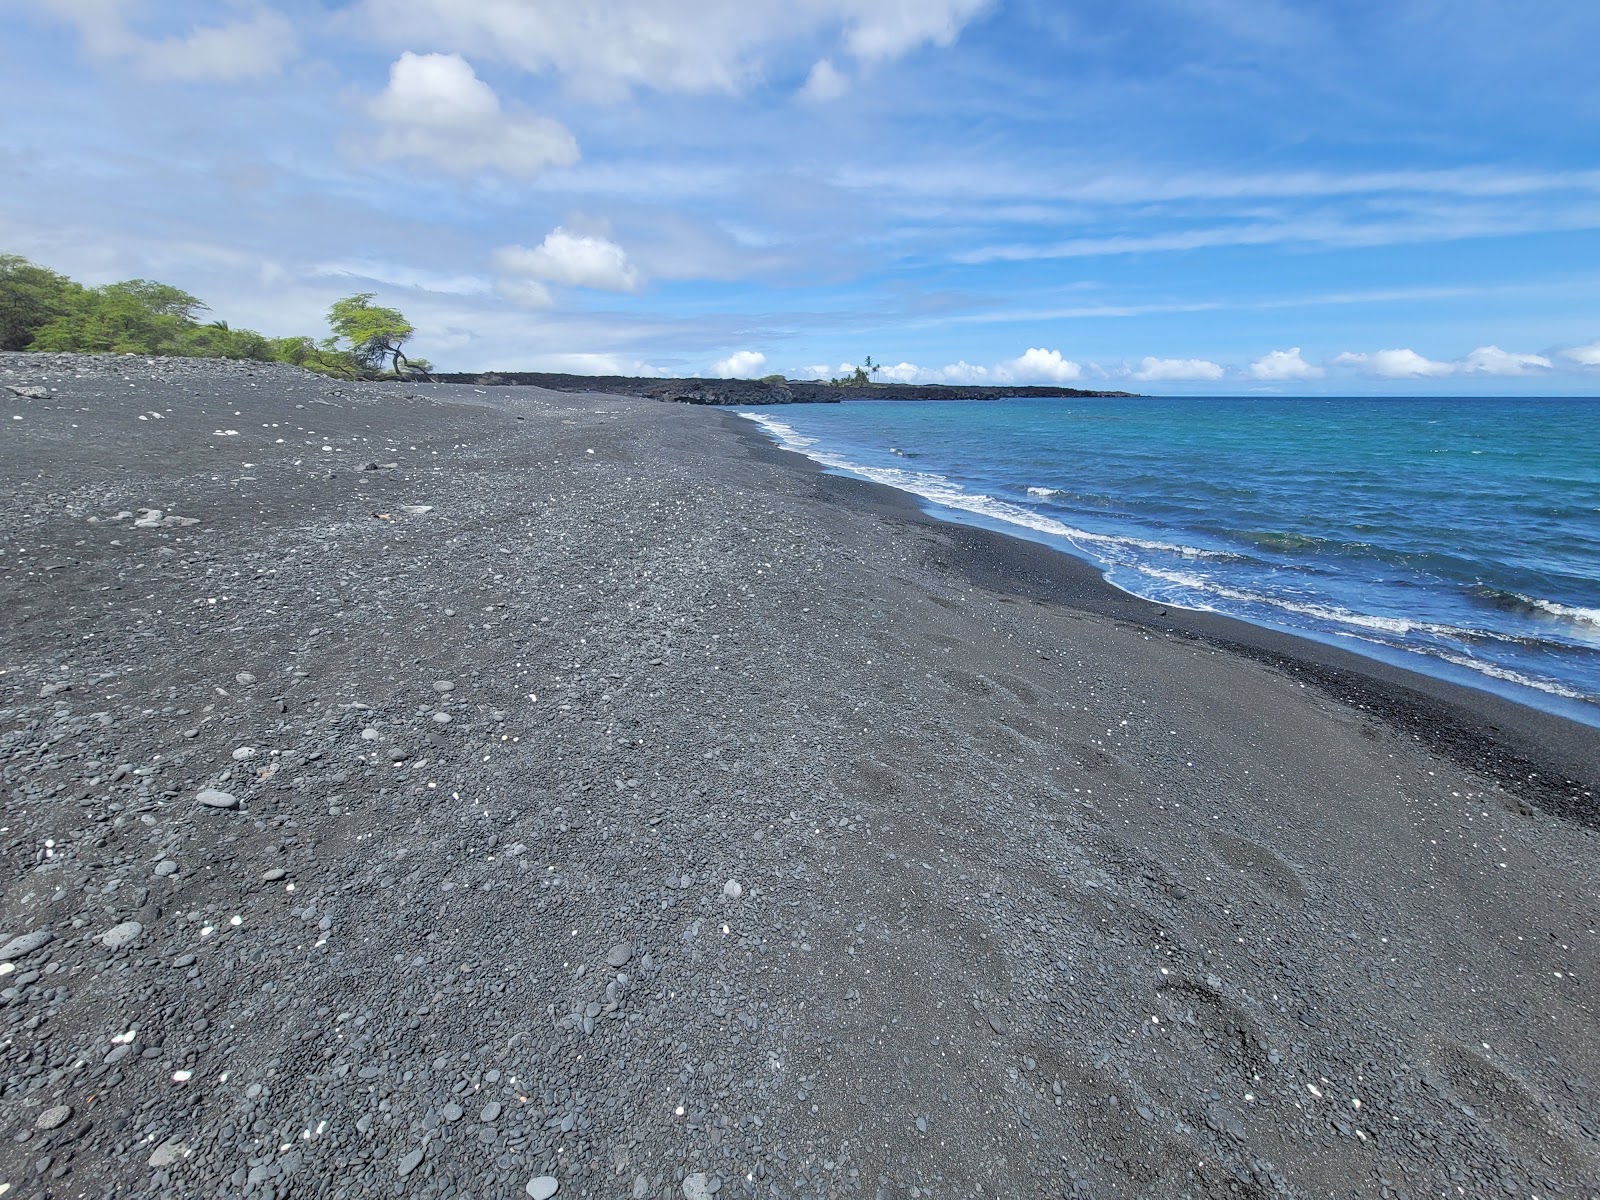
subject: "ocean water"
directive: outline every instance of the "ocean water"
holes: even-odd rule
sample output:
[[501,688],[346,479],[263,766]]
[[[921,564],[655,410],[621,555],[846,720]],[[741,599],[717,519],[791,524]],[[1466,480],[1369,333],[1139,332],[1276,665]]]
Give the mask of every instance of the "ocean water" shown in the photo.
[[1280,398],[1018,399],[981,402],[849,402],[744,412],[784,447],[802,452],[825,466],[914,493],[941,515],[1028,536],[1096,563],[1115,586],[1168,605],[1211,610],[1319,639],[1600,726],[1600,399],[1284,399]]

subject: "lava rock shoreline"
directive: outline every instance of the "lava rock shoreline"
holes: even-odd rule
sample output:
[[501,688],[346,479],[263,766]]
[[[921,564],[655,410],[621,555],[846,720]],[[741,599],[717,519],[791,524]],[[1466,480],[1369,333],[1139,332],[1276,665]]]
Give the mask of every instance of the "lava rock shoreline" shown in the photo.
[[[1593,808],[1600,763],[1595,730],[1268,641],[1224,621],[1149,607],[1041,546],[931,519],[900,494],[817,471],[726,413],[523,387],[344,384],[275,365],[1,354],[0,363],[0,873],[0,1182],[11,1196],[821,1197],[1587,1196],[1600,1172],[1600,1034]],[[1528,773],[1553,779],[1566,808],[1529,789]]]
[[722,406],[756,406],[798,403],[835,403],[852,400],[926,401],[989,400],[1020,396],[1063,398],[1139,398],[1134,393],[1047,386],[996,387],[992,386],[889,384],[839,385],[803,380],[714,379],[692,378],[667,379],[613,376],[584,376],[532,372],[440,373],[430,377],[434,382],[496,386],[530,386],[573,393],[600,392],[697,405]]

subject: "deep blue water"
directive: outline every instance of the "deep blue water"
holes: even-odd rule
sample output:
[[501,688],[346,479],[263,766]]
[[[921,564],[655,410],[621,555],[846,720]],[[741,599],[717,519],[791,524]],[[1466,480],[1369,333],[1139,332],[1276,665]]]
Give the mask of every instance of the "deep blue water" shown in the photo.
[[1378,399],[1186,398],[1182,399],[1022,399],[982,402],[850,402],[745,412],[782,443],[830,467],[916,493],[945,515],[1026,534],[1098,563],[1112,583],[1168,605],[1212,610],[1311,636],[1600,725],[1600,399]]

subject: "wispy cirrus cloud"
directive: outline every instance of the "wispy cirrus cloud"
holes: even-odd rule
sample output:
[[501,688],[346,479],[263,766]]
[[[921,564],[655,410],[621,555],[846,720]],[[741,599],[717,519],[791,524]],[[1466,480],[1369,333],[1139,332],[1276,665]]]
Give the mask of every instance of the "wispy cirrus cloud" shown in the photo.
[[483,0],[465,5],[455,0],[362,0],[356,14],[363,31],[398,44],[425,44],[508,63],[533,74],[558,73],[573,91],[590,99],[621,100],[638,87],[679,94],[741,93],[802,48],[821,46],[868,64],[899,58],[922,46],[949,46],[991,0],[672,0],[601,0],[577,5],[567,0]]
[[99,61],[128,63],[138,74],[150,80],[179,83],[208,82],[224,83],[266,78],[278,74],[298,52],[298,38],[291,23],[276,10],[262,6],[250,9],[240,18],[218,24],[197,24],[180,32],[161,35],[141,34],[129,20],[138,7],[129,0],[35,0],[37,7],[49,15],[76,28],[85,54]]

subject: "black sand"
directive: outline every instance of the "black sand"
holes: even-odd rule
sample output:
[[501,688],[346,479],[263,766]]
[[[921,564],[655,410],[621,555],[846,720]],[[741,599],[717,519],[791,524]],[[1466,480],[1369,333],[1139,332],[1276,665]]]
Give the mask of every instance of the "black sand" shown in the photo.
[[0,1041],[4,1196],[525,1196],[559,1183],[559,1196],[1594,1196],[1600,1172],[1600,1038],[1595,1014],[1598,731],[1235,623],[1152,609],[1042,547],[930,520],[889,492],[818,474],[709,411],[599,395],[339,385],[276,367],[0,355],[0,382],[49,386],[47,400],[1,394],[0,855]]

